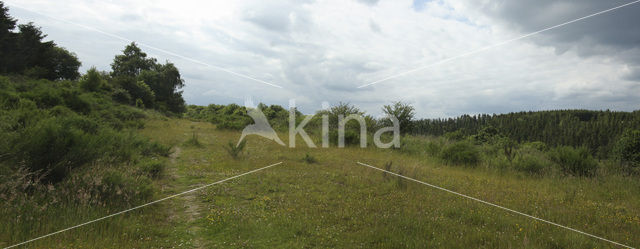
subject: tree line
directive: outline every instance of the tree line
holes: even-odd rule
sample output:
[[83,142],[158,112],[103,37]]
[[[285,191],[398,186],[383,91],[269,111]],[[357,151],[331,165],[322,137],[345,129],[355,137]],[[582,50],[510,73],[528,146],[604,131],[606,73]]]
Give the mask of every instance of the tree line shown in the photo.
[[615,144],[623,133],[628,130],[636,130],[640,128],[640,111],[629,112],[578,110],[555,110],[553,111],[521,112],[496,115],[483,114],[479,115],[463,115],[455,118],[437,119],[423,119],[413,121],[412,134],[423,135],[458,137],[463,137],[475,135],[488,127],[495,128],[499,133],[519,142],[532,142],[536,141],[543,142],[549,146],[554,147],[558,146],[587,147],[592,154],[602,158],[608,157]]
[[57,45],[52,41],[45,41],[46,36],[41,29],[32,23],[22,24],[17,24],[17,20],[10,16],[7,8],[0,0],[0,75],[8,75],[24,77],[31,79],[45,79],[54,81],[65,80],[73,81],[78,80],[84,90],[110,95],[115,100],[123,103],[140,107],[157,109],[163,112],[181,113],[185,111],[185,103],[180,90],[184,85],[184,81],[175,65],[169,62],[159,64],[156,59],[148,57],[135,43],[128,44],[120,55],[116,55],[111,66],[112,72],[100,72],[93,67],[84,75],[79,74],[81,63],[75,54]]

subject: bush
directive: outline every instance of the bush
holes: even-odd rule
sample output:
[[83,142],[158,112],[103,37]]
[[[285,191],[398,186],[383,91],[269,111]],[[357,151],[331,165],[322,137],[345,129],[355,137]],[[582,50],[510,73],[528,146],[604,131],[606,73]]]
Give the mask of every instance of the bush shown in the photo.
[[554,149],[549,152],[549,158],[560,167],[561,173],[562,171],[565,175],[582,176],[591,176],[595,175],[598,166],[597,162],[593,158],[587,149],[583,147],[577,148],[570,147],[566,146],[562,146]]
[[432,156],[436,156],[439,155],[442,149],[443,144],[441,143],[437,143],[433,141],[429,141],[425,146],[425,151],[428,155]]
[[102,180],[103,185],[99,194],[103,202],[108,202],[112,204],[120,204],[129,205],[133,203],[137,200],[149,200],[153,194],[153,190],[150,179],[143,177],[136,178],[125,175],[118,171],[111,171],[106,173]]
[[625,132],[616,144],[614,150],[614,156],[623,166],[624,171],[631,174],[636,174],[640,173],[640,130],[630,130]]
[[74,117],[59,117],[42,120],[36,125],[25,130],[22,134],[20,141],[17,141],[14,148],[14,154],[17,160],[24,163],[30,171],[38,172],[46,174],[45,180],[52,182],[57,182],[63,179],[68,174],[68,170],[91,161],[96,158],[99,154],[98,146],[100,146],[100,142],[88,135],[80,124],[87,123],[82,118]]
[[547,145],[543,142],[537,141],[533,141],[535,142],[528,142],[523,145],[525,147],[532,148],[539,151],[543,152],[547,152],[549,149]]
[[198,147],[202,147],[202,145],[198,138],[198,134],[194,131],[192,134],[191,138],[190,138],[184,142],[184,145],[189,146]]
[[114,90],[111,95],[112,99],[120,103],[127,104],[131,104],[132,102],[132,98],[128,91],[127,91],[123,89],[119,88],[115,90]]
[[165,166],[161,161],[157,160],[146,160],[148,161],[144,161],[139,164],[139,168],[142,173],[148,177],[153,178],[159,178],[162,174],[164,172]]
[[530,175],[534,175],[539,176],[544,175],[545,171],[547,167],[544,161],[540,158],[533,155],[521,155],[515,159],[514,164],[514,168],[518,171],[526,173]]
[[91,91],[93,92],[98,91],[102,84],[102,79],[100,75],[100,74],[95,67],[91,67],[93,68],[89,69],[80,82],[80,86],[83,90],[87,91]]
[[464,139],[464,135],[462,131],[460,130],[459,130],[452,132],[448,132],[444,134],[444,137],[448,139],[449,140],[456,141]]
[[238,159],[238,158],[245,146],[247,139],[243,140],[238,144],[236,146],[232,141],[228,142],[227,146],[222,147],[229,153],[229,155],[234,159]]
[[480,161],[480,153],[478,149],[470,143],[466,142],[457,142],[444,148],[440,154],[440,157],[446,162],[451,164],[458,165],[476,166]]
[[306,153],[302,160],[304,160],[302,161],[308,164],[312,164],[317,162],[317,160],[312,156],[307,153]]

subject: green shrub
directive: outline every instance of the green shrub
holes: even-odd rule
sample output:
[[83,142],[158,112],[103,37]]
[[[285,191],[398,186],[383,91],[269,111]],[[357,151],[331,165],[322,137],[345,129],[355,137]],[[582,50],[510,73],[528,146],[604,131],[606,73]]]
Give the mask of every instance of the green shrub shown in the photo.
[[226,146],[223,146],[223,147],[229,154],[233,159],[237,159],[240,157],[239,156],[245,147],[246,143],[247,139],[243,140],[238,144],[237,145],[230,141]]
[[537,141],[533,141],[535,142],[528,142],[524,144],[524,147],[527,147],[532,148],[539,151],[543,152],[547,152],[549,149],[547,145],[543,142]]
[[98,91],[101,87],[103,83],[102,84],[102,79],[100,74],[96,69],[95,67],[90,68],[80,81],[80,86],[83,90],[88,91],[94,91],[92,92]]
[[198,138],[198,134],[194,131],[193,133],[192,131],[192,136],[187,140],[183,143],[183,144],[187,146],[202,147],[202,145]]
[[312,156],[307,153],[306,153],[302,160],[304,162],[308,164],[312,164],[317,162],[317,160]]
[[[345,146],[358,145],[360,144],[360,131],[358,130],[357,132],[353,130],[349,129],[345,129],[344,138],[344,144]],[[339,144],[339,132],[336,130],[331,130],[329,133],[329,140],[332,144],[337,145]]]
[[562,146],[549,151],[549,157],[552,161],[558,165],[560,169],[565,175],[582,176],[591,176],[595,175],[598,165],[595,159],[591,155],[587,149],[583,147],[577,148],[570,147],[566,146]]
[[157,160],[146,160],[140,163],[139,164],[139,168],[142,173],[148,177],[153,178],[159,178],[163,173],[165,169],[165,166],[161,161]]
[[456,141],[464,139],[464,135],[462,131],[460,130],[459,130],[452,132],[448,132],[444,134],[444,137],[448,139],[449,140]]
[[99,195],[103,202],[107,202],[113,205],[128,205],[132,204],[137,200],[149,200],[153,194],[153,190],[150,179],[143,177],[139,177],[135,178],[131,176],[128,176],[119,171],[108,171],[102,179],[102,186]]
[[230,121],[232,120],[224,120],[216,125],[216,128],[220,129],[229,130],[240,130],[244,129],[244,127],[248,124],[242,121],[238,120]]
[[513,161],[514,165],[514,168],[518,171],[526,173],[530,175],[534,175],[539,176],[544,175],[547,168],[545,161],[539,157],[532,155],[526,154],[518,157]]
[[429,141],[425,146],[425,151],[428,155],[432,156],[436,156],[440,154],[443,145],[441,144],[439,144],[433,141]]
[[141,154],[141,155],[146,156],[162,156],[166,157],[170,155],[171,151],[171,147],[169,146],[164,145],[154,141],[151,141],[147,139],[139,139],[137,143],[137,147],[138,147]]
[[440,154],[440,156],[445,162],[456,165],[460,165],[475,166],[480,163],[480,153],[478,149],[473,145],[467,142],[456,142],[444,148]]
[[123,89],[119,88],[115,90],[114,90],[111,95],[112,99],[120,103],[127,104],[131,104],[132,102],[132,98],[128,91],[127,91]]
[[615,146],[614,151],[614,155],[617,160],[622,164],[624,171],[631,174],[636,174],[640,173],[640,130],[629,130],[624,133],[618,141]]
[[76,117],[58,117],[56,118],[49,118],[41,121],[36,125],[25,130],[22,134],[20,141],[17,141],[14,148],[14,154],[18,162],[24,162],[27,167],[32,171],[46,174],[45,180],[52,182],[57,182],[63,179],[68,173],[69,169],[91,161],[99,155],[99,151],[100,141],[89,135],[78,126],[86,121]]

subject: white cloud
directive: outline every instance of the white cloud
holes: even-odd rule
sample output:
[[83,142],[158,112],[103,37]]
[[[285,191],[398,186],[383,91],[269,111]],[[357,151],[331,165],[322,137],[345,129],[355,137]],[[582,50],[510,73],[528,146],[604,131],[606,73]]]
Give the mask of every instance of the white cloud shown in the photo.
[[[359,1],[183,1],[91,1],[69,0],[64,3],[53,1],[24,0],[5,2],[11,7],[13,3],[31,10],[96,28],[147,44],[283,86],[279,89],[245,79],[143,47],[146,52],[162,61],[169,60],[176,64],[186,80],[185,97],[189,103],[202,104],[235,102],[240,104],[251,95],[256,102],[285,105],[293,97],[304,112],[318,110],[322,101],[354,103],[373,114],[379,113],[381,105],[397,100],[414,103],[421,117],[440,117],[471,113],[485,113],[562,108],[618,109],[628,110],[640,108],[634,100],[636,85],[633,71],[621,63],[606,56],[581,57],[578,50],[567,49],[565,53],[558,53],[559,47],[540,46],[527,39],[362,89],[356,87],[383,77],[428,64],[520,35],[503,22],[472,11],[463,0],[425,2],[418,12],[410,0],[368,1],[366,5]],[[85,69],[94,65],[106,71],[112,59],[127,43],[98,33],[41,16],[16,8],[11,8],[11,14],[22,22],[32,21],[41,26],[51,39],[78,54]],[[560,6],[555,9],[563,14],[566,8]]]

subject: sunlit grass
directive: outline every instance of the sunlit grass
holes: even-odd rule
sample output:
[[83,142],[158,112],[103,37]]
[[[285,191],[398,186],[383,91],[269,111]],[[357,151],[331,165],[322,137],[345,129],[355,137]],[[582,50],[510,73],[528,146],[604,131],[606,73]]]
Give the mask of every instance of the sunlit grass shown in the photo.
[[[475,168],[445,166],[441,160],[420,149],[422,144],[427,144],[433,138],[417,138],[410,151],[352,147],[342,148],[307,148],[300,139],[297,148],[288,148],[256,136],[249,136],[244,153],[235,161],[222,146],[239,138],[239,132],[219,131],[212,124],[176,119],[153,118],[147,121],[143,134],[161,143],[180,147],[180,153],[166,170],[165,176],[154,183],[158,190],[157,197],[167,196],[282,161],[280,165],[193,193],[198,213],[194,220],[189,220],[185,212],[185,199],[178,198],[44,239],[30,245],[34,247],[131,247],[140,248],[169,247],[193,247],[196,239],[200,247],[242,247],[261,248],[284,247],[348,247],[367,248],[390,247],[497,248],[607,248],[613,245],[580,234],[517,215],[413,182],[404,181],[402,188],[395,177],[384,176],[381,172],[358,165],[357,160],[383,169],[391,161],[390,171],[449,189],[631,246],[640,245],[640,180],[609,173],[591,178],[562,177],[558,176],[531,177],[513,170],[498,170],[486,162]],[[51,216],[35,218],[41,225],[33,223],[6,229],[23,229],[22,233],[7,240],[16,242],[69,226],[116,211],[103,208],[76,210],[65,207],[51,210]],[[197,130],[199,146],[182,146],[185,141],[193,136],[193,130]],[[302,159],[311,154],[315,162],[309,164]],[[280,134],[286,144],[288,136]]]

